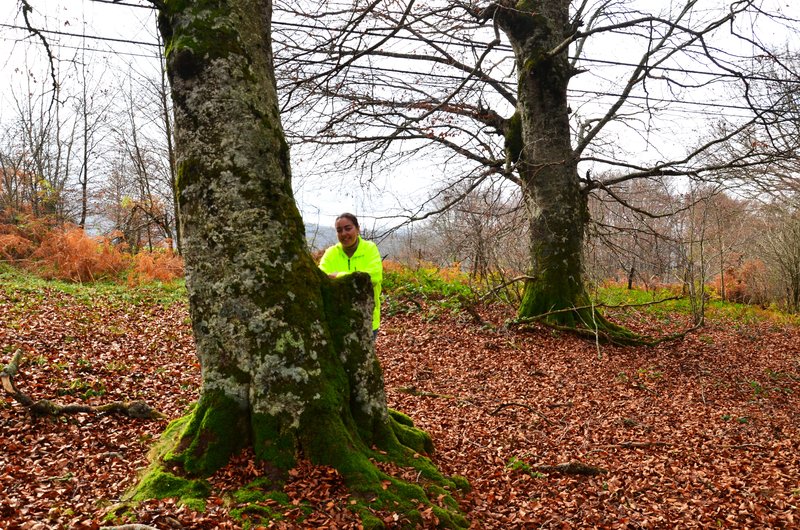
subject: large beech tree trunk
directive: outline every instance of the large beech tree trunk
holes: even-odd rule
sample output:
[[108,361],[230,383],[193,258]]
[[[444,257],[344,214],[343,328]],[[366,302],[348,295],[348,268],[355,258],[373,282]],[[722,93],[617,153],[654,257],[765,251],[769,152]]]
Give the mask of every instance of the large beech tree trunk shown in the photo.
[[[584,230],[589,219],[586,196],[581,192],[576,163],[572,148],[567,97],[568,82],[573,73],[568,61],[566,46],[561,53],[550,55],[568,36],[569,18],[569,0],[547,0],[539,2],[522,0],[511,6],[508,1],[495,4],[495,19],[509,38],[516,58],[518,79],[518,102],[517,115],[511,124],[519,124],[509,132],[509,145],[517,147],[512,157],[517,161],[524,197],[530,220],[531,279],[527,281],[519,313],[521,317],[531,317],[551,312],[590,305],[585,289],[582,256]],[[568,325],[592,323],[592,311],[578,310],[555,313],[547,320]]]
[[[161,9],[159,25],[165,41],[174,106],[178,178],[187,288],[203,383],[201,395],[193,413],[183,421],[176,445],[163,458],[168,467],[180,467],[179,475],[206,476],[227,463],[230,456],[248,445],[277,478],[292,466],[298,456],[336,467],[349,479],[374,469],[363,451],[373,446],[398,450],[399,444],[386,404],[382,376],[371,338],[372,289],[368,275],[357,274],[333,281],[319,271],[305,247],[303,226],[290,186],[289,150],[280,125],[270,43],[271,2],[260,0],[167,0]],[[428,449],[429,439],[416,450]]]
[[530,222],[530,272],[518,313],[520,318],[542,320],[546,323],[620,343],[638,343],[641,339],[627,330],[608,321],[592,305],[584,284],[583,251],[584,235],[589,216],[586,194],[582,191],[577,170],[577,157],[572,148],[567,88],[574,71],[568,60],[568,47],[564,45],[574,30],[569,21],[569,0],[498,0],[484,12],[493,18],[509,39],[515,56],[518,80],[517,110],[506,132],[506,147],[509,158],[517,164],[524,199]]
[[[355,494],[348,508],[359,513],[366,528],[382,528],[382,520],[371,513],[375,507],[404,513],[403,527],[436,526],[465,529],[468,525],[448,491],[465,486],[463,480],[444,478],[424,455],[433,451],[431,439],[406,416],[387,409],[383,381],[372,338],[373,289],[368,275],[359,273],[331,280],[317,268],[305,246],[304,227],[291,192],[289,154],[279,118],[270,40],[271,1],[267,0],[165,0],[160,7],[159,25],[164,39],[174,107],[177,171],[187,289],[203,384],[199,400],[190,414],[172,423],[161,438],[153,464],[128,495],[135,500],[157,497],[177,497],[191,503],[210,493],[208,483],[201,480],[226,464],[234,454],[249,446],[262,466],[271,489],[279,489],[298,458],[335,467]],[[374,461],[390,461],[419,470],[415,485],[382,473]]]

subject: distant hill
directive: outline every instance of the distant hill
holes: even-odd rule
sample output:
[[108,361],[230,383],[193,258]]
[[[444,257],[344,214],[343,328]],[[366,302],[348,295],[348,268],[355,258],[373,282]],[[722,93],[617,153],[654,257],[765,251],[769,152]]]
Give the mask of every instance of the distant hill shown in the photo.
[[305,222],[305,232],[307,244],[312,251],[324,249],[338,242],[335,229],[329,226],[321,226],[315,223],[311,223]]
[[[315,223],[310,223],[306,222],[305,226],[306,240],[311,251],[315,251],[325,249],[338,242],[337,236],[334,228],[329,226],[322,226]],[[389,237],[380,241],[374,241],[378,244],[381,255],[385,258],[391,258],[395,259],[403,245],[404,241],[404,235],[396,233]]]

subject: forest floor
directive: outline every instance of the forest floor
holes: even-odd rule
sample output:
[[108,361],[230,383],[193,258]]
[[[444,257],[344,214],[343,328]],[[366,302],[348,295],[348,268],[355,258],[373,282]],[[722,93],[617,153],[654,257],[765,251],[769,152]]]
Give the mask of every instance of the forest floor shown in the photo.
[[[582,528],[800,528],[800,328],[768,319],[709,318],[706,326],[677,341],[641,348],[601,345],[542,327],[523,332],[502,325],[513,313],[502,306],[477,306],[478,317],[422,305],[422,310],[386,316],[377,344],[390,406],[408,414],[433,437],[437,450],[432,459],[445,473],[466,476],[473,488],[458,498],[474,529]],[[26,290],[0,290],[0,363],[7,363],[18,347],[27,355],[14,382],[33,398],[87,404],[143,399],[172,419],[180,416],[197,397],[200,380],[185,303],[92,294],[69,294],[42,286]],[[7,395],[0,404],[0,528],[93,528],[132,521],[158,528],[241,528],[245,523],[231,515],[240,507],[226,495],[260,474],[247,454],[210,478],[216,490],[202,513],[168,500],[146,502],[132,509],[116,504],[147,462],[147,450],[167,423],[107,414],[80,414],[34,419]],[[359,528],[343,484],[333,470],[301,462],[285,489],[291,501],[279,521],[259,523],[270,528]],[[686,316],[629,312],[623,322],[640,331],[660,336],[687,326]],[[579,462],[601,473],[577,476],[556,465]],[[402,523],[404,514],[380,513],[389,529]]]

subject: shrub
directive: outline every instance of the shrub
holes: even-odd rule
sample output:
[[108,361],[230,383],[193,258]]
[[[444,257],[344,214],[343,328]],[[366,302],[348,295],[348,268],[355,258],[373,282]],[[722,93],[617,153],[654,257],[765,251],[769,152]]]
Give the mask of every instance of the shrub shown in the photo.
[[417,295],[429,300],[439,300],[455,296],[470,296],[472,292],[468,277],[455,266],[443,269],[435,268],[420,268],[413,270],[390,261],[384,261],[384,287],[389,291],[393,291],[398,295],[412,296]]
[[52,228],[52,223],[45,218],[34,218],[31,214],[18,212],[13,214],[6,212],[0,212],[0,257],[5,260],[13,262],[29,259],[44,237]]
[[35,244],[28,239],[20,235],[12,233],[0,233],[0,257],[4,260],[15,262],[26,258],[31,255],[35,248]]
[[83,229],[72,226],[51,230],[44,238],[32,257],[38,260],[37,268],[44,277],[81,282],[115,277],[128,266],[130,258],[111,243],[108,238],[88,236]]
[[151,251],[141,251],[133,256],[133,269],[129,277],[129,283],[137,284],[154,281],[168,282],[182,277],[184,272],[183,260],[179,255],[175,254],[170,245],[166,248],[162,248]]
[[[739,268],[729,268],[725,270],[724,281],[725,299],[730,302],[764,305],[770,300],[768,273],[765,264],[759,259],[746,260]],[[713,287],[720,295],[722,291],[721,275],[717,275],[713,281]]]
[[746,285],[743,282],[736,269],[730,267],[725,269],[724,276],[718,274],[713,278],[712,287],[716,295],[721,296],[724,290],[725,301],[739,302],[743,302],[745,298],[745,289]]
[[170,239],[162,241],[163,247],[150,251],[144,251],[132,256],[120,232],[116,231],[106,236],[90,236],[82,228],[69,224],[58,226],[50,219],[45,217],[35,217],[28,212],[16,212],[0,211],[0,260],[28,270],[47,279],[56,279],[75,282],[85,282],[97,280],[117,280],[127,278],[129,284],[138,284],[155,281],[169,282],[183,276],[183,259],[174,253]]

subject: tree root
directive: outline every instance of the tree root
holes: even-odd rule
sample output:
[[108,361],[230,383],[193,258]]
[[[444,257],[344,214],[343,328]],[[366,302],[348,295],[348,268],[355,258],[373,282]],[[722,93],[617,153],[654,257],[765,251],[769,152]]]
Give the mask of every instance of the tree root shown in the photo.
[[489,414],[493,416],[506,407],[516,406],[524,408],[528,410],[547,422],[548,424],[553,425],[557,423],[550,419],[546,416],[532,407],[525,404],[513,402],[507,403],[502,403]]
[[[511,323],[523,331],[531,329],[530,324],[539,323],[555,330],[574,334],[601,342],[623,346],[652,346],[681,339],[703,326],[698,324],[680,332],[657,338],[639,335],[622,326],[615,324],[596,311],[601,307],[632,307],[656,304],[680,297],[672,297],[654,302],[639,304],[606,306],[602,304],[591,306],[581,306],[556,310],[534,316],[518,318]],[[575,319],[581,324],[563,325],[557,318],[568,314],[576,314],[581,318]],[[586,311],[593,311],[593,317],[591,322],[586,322],[586,318],[579,316]]]
[[6,365],[0,373],[0,381],[5,392],[26,408],[35,416],[54,416],[63,414],[86,413],[101,413],[105,412],[122,414],[132,418],[149,419],[160,419],[166,416],[151,408],[146,402],[139,400],[128,402],[114,402],[97,406],[78,404],[61,405],[46,399],[35,401],[29,396],[17,389],[13,379],[17,372],[24,352],[18,349],[10,363]]
[[558,473],[574,475],[591,476],[595,476],[608,473],[608,471],[602,468],[587,465],[576,461],[554,465],[549,465],[531,466],[534,470],[545,473]]
[[548,313],[534,317],[529,317],[513,323],[518,325],[520,330],[525,331],[530,329],[529,324],[537,322],[555,330],[575,334],[579,336],[605,343],[626,346],[638,346],[653,345],[658,343],[647,337],[640,336],[620,326],[614,324],[597,314],[597,324],[594,328],[575,325],[564,325],[548,321],[547,317],[552,313]]

